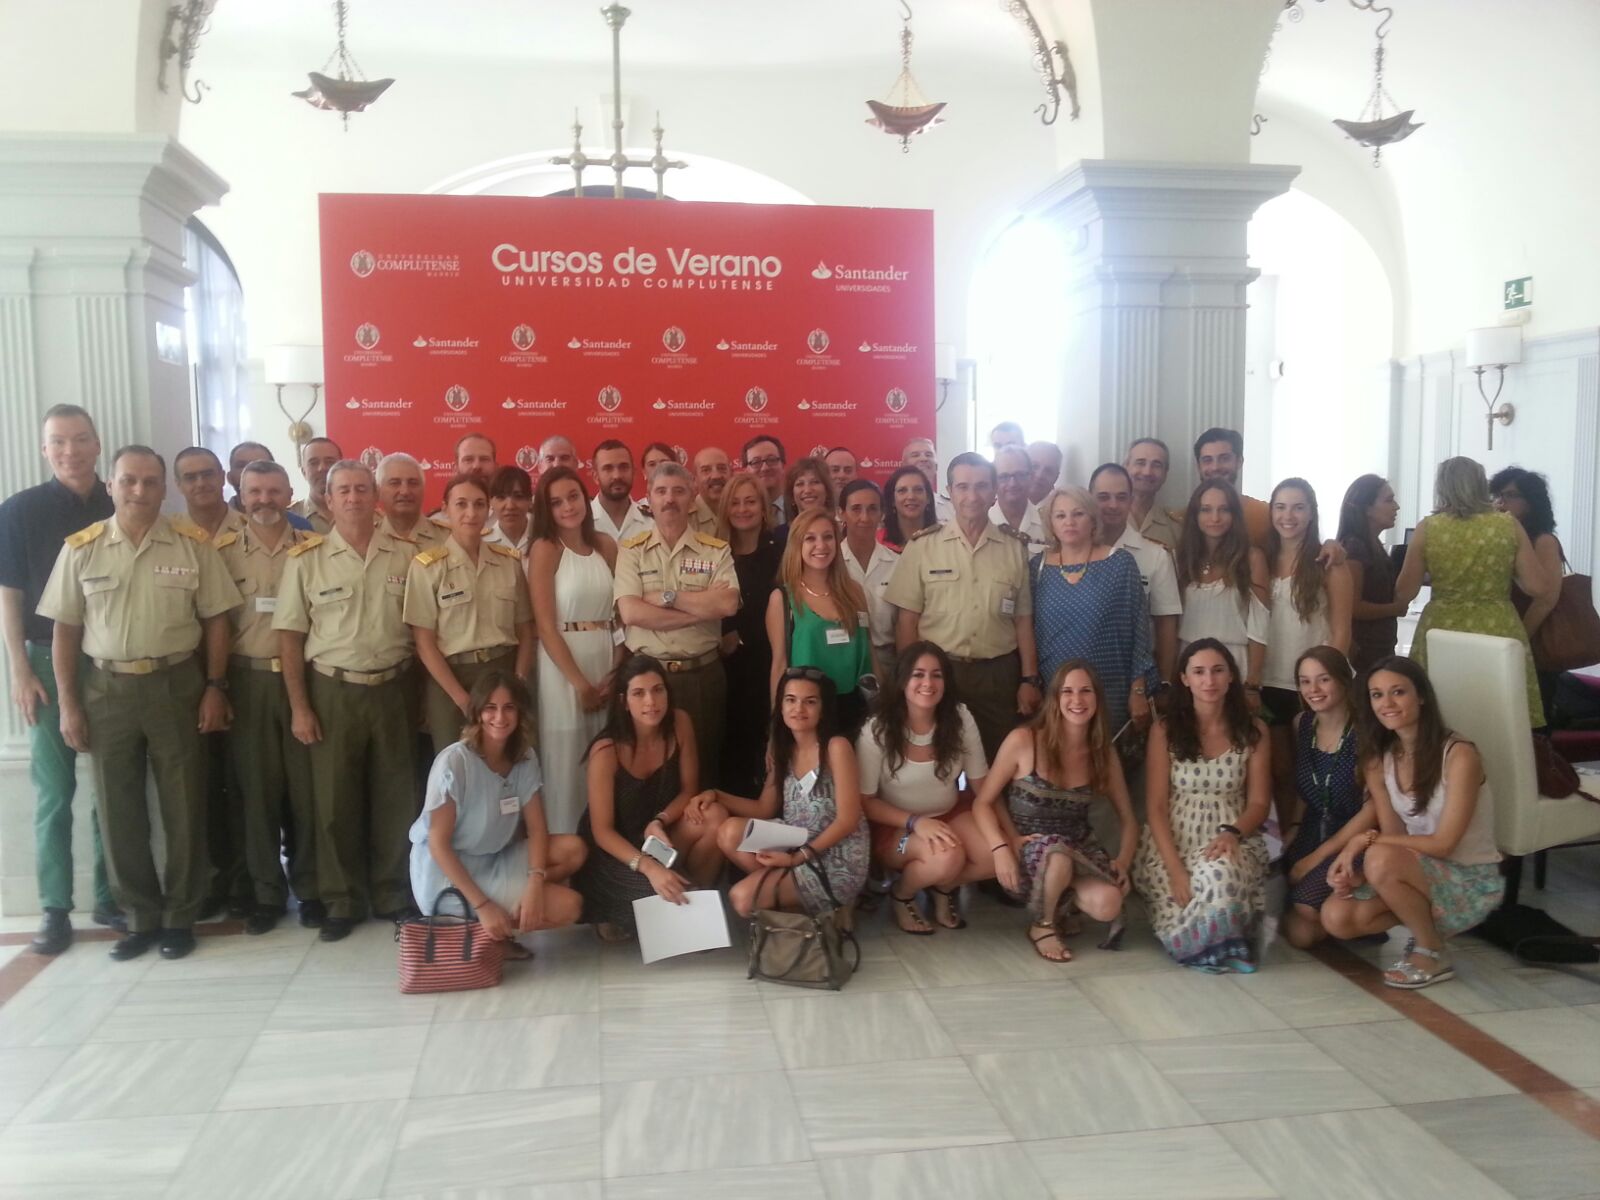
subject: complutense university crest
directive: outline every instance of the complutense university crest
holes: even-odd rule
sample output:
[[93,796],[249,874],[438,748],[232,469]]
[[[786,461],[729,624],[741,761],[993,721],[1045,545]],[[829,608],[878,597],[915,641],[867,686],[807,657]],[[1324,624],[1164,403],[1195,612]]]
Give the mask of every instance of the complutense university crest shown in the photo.
[[682,352],[686,344],[686,336],[683,330],[676,326],[671,326],[662,333],[662,342],[666,350],[672,353]]
[[885,398],[885,403],[890,411],[897,414],[901,412],[907,407],[908,401],[907,394],[901,389],[897,387],[889,390]]
[[467,389],[461,385],[457,384],[447,389],[444,398],[447,407],[453,412],[459,413],[467,407],[470,399]]
[[830,343],[829,336],[825,330],[818,328],[811,331],[807,336],[807,345],[813,355],[820,356],[826,352]]
[[752,387],[745,392],[744,401],[748,409],[753,413],[761,413],[768,405],[768,396],[764,389],[759,387]]
[[597,398],[600,407],[608,413],[617,411],[622,402],[622,394],[617,387],[609,385],[602,388],[599,392]]
[[376,258],[371,252],[364,250],[359,250],[351,256],[350,267],[353,273],[360,278],[365,278],[371,275],[376,267]]
[[532,327],[526,324],[519,324],[511,331],[511,342],[516,350],[524,352],[529,351],[534,345],[536,338],[535,332]]
[[362,350],[369,351],[375,348],[380,340],[380,332],[377,326],[369,322],[361,325],[355,330],[355,341]]

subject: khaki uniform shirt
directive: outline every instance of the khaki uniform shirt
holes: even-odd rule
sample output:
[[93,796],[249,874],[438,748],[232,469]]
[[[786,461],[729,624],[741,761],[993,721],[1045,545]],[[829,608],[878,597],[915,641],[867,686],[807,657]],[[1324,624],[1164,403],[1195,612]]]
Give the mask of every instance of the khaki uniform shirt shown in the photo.
[[703,496],[696,496],[694,505],[689,516],[689,527],[696,532],[717,536],[719,522],[716,514]]
[[1183,515],[1162,507],[1158,504],[1152,504],[1151,509],[1139,526],[1137,531],[1146,539],[1164,546],[1170,551],[1175,551],[1181,535]]
[[919,634],[959,658],[988,659],[1017,650],[1015,618],[1031,616],[1032,610],[1025,542],[989,523],[973,548],[954,521],[917,532],[905,546],[884,597],[888,603],[920,614]]
[[529,592],[519,553],[512,547],[483,542],[475,564],[453,537],[416,555],[408,568],[403,613],[406,624],[435,631],[440,652],[446,657],[466,651],[516,646],[518,625],[533,620]]
[[290,510],[309,521],[316,533],[326,535],[332,531],[333,526],[331,518],[318,509],[311,499],[308,497],[290,504]]
[[[208,531],[213,545],[220,550],[220,539],[225,535],[231,533],[237,534],[248,525],[248,517],[241,511],[235,510],[230,507],[216,531]],[[198,525],[200,524],[189,517],[190,523]]]
[[375,520],[375,526],[380,532],[403,539],[409,538],[415,542],[420,551],[442,544],[450,534],[450,526],[426,517],[419,519],[408,534],[402,534],[391,524],[388,516],[380,513]]
[[83,628],[83,651],[92,658],[119,661],[164,657],[197,649],[202,639],[201,621],[239,606],[241,597],[205,532],[185,519],[160,516],[136,547],[114,518],[91,525],[67,538],[37,607],[41,615]]
[[364,672],[383,671],[409,658],[414,651],[411,633],[402,616],[408,563],[417,551],[416,541],[375,529],[364,561],[336,530],[327,535],[310,537],[289,551],[272,628],[305,633],[304,659],[332,667]]
[[[614,582],[614,598],[639,597],[657,601],[662,591],[694,592],[726,587],[738,594],[738,582],[727,541],[688,529],[676,547],[669,547],[655,527],[622,543],[618,555]],[[721,633],[721,619],[708,619],[678,630],[658,631],[631,626],[626,628],[626,643],[631,650],[667,659],[693,658],[717,648]]]
[[290,549],[313,536],[287,525],[275,546],[268,548],[247,521],[244,528],[236,532],[225,532],[216,539],[215,545],[243,599],[243,604],[230,613],[233,632],[231,653],[252,658],[276,658],[279,654],[279,637],[272,624],[277,606],[277,596]]

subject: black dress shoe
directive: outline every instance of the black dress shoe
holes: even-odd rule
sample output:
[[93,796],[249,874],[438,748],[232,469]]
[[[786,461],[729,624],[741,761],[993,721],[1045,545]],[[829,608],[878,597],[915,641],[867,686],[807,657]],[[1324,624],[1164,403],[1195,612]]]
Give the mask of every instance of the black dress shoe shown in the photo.
[[327,918],[326,907],[322,901],[313,899],[300,901],[298,921],[301,926],[307,928],[320,928]]
[[265,906],[257,906],[245,919],[244,930],[247,935],[261,935],[272,931],[276,926],[282,914],[280,910]]
[[235,899],[229,901],[226,907],[227,916],[231,919],[244,920],[255,914],[257,906],[253,900],[247,899]]
[[108,927],[119,933],[127,933],[127,921],[125,913],[119,908],[113,906],[108,908],[96,907],[92,913],[92,919],[95,924]]
[[141,931],[128,933],[114,944],[109,954],[112,959],[118,961],[126,961],[140,956],[161,940],[161,933],[157,931]]
[[164,959],[177,960],[185,957],[196,949],[196,939],[191,929],[170,929],[161,931],[159,953]]
[[375,913],[376,918],[382,921],[397,923],[421,917],[420,911],[415,905],[406,905],[399,908],[385,912]]
[[227,906],[226,898],[222,896],[208,896],[203,902],[201,909],[197,917],[198,921],[210,921],[223,915]]
[[321,924],[319,932],[319,940],[323,942],[335,942],[343,939],[348,936],[354,928],[355,923],[351,918],[326,917]]
[[38,932],[29,945],[33,953],[46,956],[54,956],[60,954],[70,946],[73,936],[68,910],[61,908],[46,908]]

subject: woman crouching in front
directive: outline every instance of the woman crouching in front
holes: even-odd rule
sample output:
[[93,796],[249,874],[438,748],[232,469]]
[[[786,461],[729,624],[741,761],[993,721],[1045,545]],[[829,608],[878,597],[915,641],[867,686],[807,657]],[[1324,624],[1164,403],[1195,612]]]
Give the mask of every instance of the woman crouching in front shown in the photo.
[[[495,670],[480,676],[469,693],[469,721],[460,739],[440,751],[429,773],[424,808],[411,829],[411,877],[415,900],[424,914],[430,914],[441,891],[452,886],[464,894],[490,938],[510,942],[509,957],[526,958],[530,953],[511,939],[518,933],[558,927],[576,922],[582,906],[578,894],[563,883],[584,863],[585,847],[574,835],[548,835],[542,797],[539,761],[531,745],[532,704],[524,684],[510,672]],[[519,829],[526,834],[525,844],[519,844]]]

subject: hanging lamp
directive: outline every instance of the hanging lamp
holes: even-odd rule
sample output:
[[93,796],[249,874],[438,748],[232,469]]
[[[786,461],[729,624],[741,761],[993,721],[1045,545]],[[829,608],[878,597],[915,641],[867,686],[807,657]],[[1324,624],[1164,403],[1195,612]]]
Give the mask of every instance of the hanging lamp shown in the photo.
[[1375,0],[1349,0],[1354,8],[1384,15],[1377,28],[1375,38],[1373,88],[1359,118],[1355,120],[1334,119],[1332,123],[1361,145],[1373,148],[1373,167],[1381,166],[1381,149],[1405,139],[1423,124],[1412,120],[1415,110],[1397,111],[1399,107],[1384,87],[1386,29],[1394,14],[1393,9],[1377,5]]
[[903,27],[900,35],[902,68],[883,101],[869,100],[865,102],[874,115],[865,122],[900,139],[902,152],[909,153],[910,138],[943,121],[940,115],[946,102],[929,102],[919,87],[910,69],[913,38],[911,27],[912,11],[906,0],[900,0],[903,16]]
[[[347,0],[335,0],[337,43],[335,51],[323,65],[322,71],[307,72],[311,87],[290,94],[305,100],[315,108],[339,112],[347,133],[350,113],[362,111],[379,98],[393,83],[394,79],[367,80],[346,45],[348,9]],[[337,77],[326,74],[336,64],[338,72]]]

